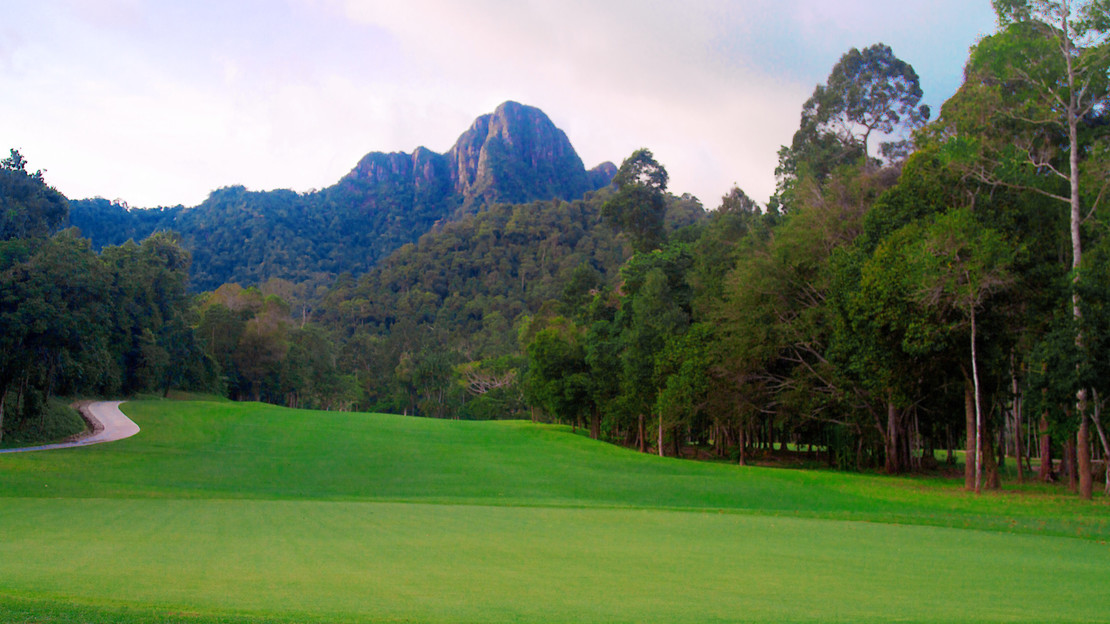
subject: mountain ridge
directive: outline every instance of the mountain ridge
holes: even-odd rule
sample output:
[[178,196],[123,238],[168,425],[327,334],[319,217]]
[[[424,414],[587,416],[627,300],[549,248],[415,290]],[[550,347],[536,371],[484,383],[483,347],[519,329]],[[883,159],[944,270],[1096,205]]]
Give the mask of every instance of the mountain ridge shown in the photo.
[[78,227],[96,248],[142,239],[156,231],[173,230],[181,234],[183,246],[193,254],[192,288],[209,291],[224,283],[258,284],[272,278],[323,283],[341,273],[363,274],[392,251],[419,238],[438,223],[453,221],[497,203],[521,203],[551,199],[572,200],[609,185],[617,168],[609,161],[587,171],[568,138],[540,109],[509,101],[477,119],[444,155],[421,146],[410,152],[370,152],[332,186],[306,194],[287,190],[251,191],[239,185],[215,189],[200,205],[136,210],[100,198],[71,201],[69,225]]

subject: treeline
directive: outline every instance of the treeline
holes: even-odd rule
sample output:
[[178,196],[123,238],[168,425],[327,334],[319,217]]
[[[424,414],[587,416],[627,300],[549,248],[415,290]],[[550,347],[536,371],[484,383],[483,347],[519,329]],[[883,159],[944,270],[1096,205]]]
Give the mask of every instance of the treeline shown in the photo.
[[[298,407],[348,409],[360,399],[353,375],[338,371],[335,341],[321,327],[307,322],[308,302],[317,296],[305,285],[272,278],[260,288],[243,289],[233,284],[196,296],[188,291],[190,256],[175,233],[155,233],[138,244],[130,241],[95,251],[77,229],[58,230],[67,218],[68,200],[45,182],[41,171],[29,172],[20,153],[15,150],[0,165],[0,438],[14,434],[21,440],[45,439],[55,434],[46,417],[53,397],[130,396],[140,393],[167,394],[172,388],[228,395],[234,399],[261,400]],[[300,306],[301,322],[294,320],[290,302]]]
[[0,437],[14,432],[25,438],[36,438],[36,429],[45,426],[42,417],[52,396],[114,395],[181,387],[211,390],[219,387],[216,368],[195,339],[188,313],[190,298],[186,292],[189,258],[172,235],[158,233],[139,244],[129,243],[94,253],[88,242],[70,229],[50,236],[65,219],[68,206],[65,197],[45,184],[41,171],[29,172],[20,153],[14,150],[0,165]]
[[405,185],[384,183],[373,185],[360,181],[345,179],[330,188],[308,194],[288,190],[251,191],[239,185],[215,190],[198,206],[189,208],[131,209],[104,199],[74,200],[70,223],[101,246],[144,238],[156,231],[174,231],[181,235],[182,245],[191,251],[194,263],[190,282],[196,291],[213,290],[226,283],[258,285],[274,277],[325,288],[342,271],[365,272],[396,248],[415,239],[438,220],[448,218],[455,205],[447,189],[434,196],[419,195]]
[[[818,448],[830,465],[853,469],[879,466],[892,473],[933,467],[938,449],[954,464],[954,447],[965,449],[967,489],[998,487],[1000,465],[1012,457],[1021,480],[1039,454],[1039,479],[1065,478],[1087,498],[1110,450],[1100,416],[1110,392],[1110,263],[1110,239],[1105,228],[1110,88],[1105,38],[1096,26],[1110,16],[1093,2],[1076,13],[1054,3],[1042,13],[1022,2],[998,3],[1001,31],[981,41],[971,52],[964,85],[930,124],[915,71],[882,44],[846,53],[806,104],[792,144],[780,151],[779,188],[769,210],[761,213],[736,190],[707,222],[675,236],[653,239],[639,230],[667,178],[639,152],[621,166],[618,195],[637,199],[606,204],[606,213],[642,244],[621,270],[620,286],[581,301],[561,300],[563,311],[537,320],[529,343],[525,386],[531,403],[564,420],[588,422],[592,434],[663,454],[707,453],[744,462],[753,452]],[[877,136],[900,138],[912,133],[915,142],[891,141],[872,149]]]

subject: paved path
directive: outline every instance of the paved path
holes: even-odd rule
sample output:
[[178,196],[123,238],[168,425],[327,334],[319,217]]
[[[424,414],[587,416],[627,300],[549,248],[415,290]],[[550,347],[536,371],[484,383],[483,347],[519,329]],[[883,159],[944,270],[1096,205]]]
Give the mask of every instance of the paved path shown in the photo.
[[68,442],[32,447],[6,449],[0,450],[0,453],[35,451],[61,448],[69,448],[119,440],[135,435],[140,431],[139,427],[119,410],[119,406],[124,401],[103,401],[89,403],[84,413],[99,425],[94,430]]

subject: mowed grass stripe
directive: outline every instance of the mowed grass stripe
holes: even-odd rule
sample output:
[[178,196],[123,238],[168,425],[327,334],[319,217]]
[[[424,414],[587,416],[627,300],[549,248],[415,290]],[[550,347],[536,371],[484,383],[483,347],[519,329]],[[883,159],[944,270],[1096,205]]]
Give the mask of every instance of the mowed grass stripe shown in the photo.
[[148,402],[125,403],[124,409],[144,430],[134,438],[89,448],[0,456],[0,497],[81,497],[405,501],[471,504],[700,509],[1003,530],[1110,539],[1110,510],[1104,498],[1093,504],[1059,496],[970,495],[958,491],[953,482],[854,475],[835,472],[767,469],[663,459],[569,434],[569,429],[522,422],[458,422],[383,415],[296,411],[258,404]]
[[[571,621],[630,622],[767,622],[1100,621],[1108,606],[1107,546],[1087,540],[926,527],[748,515],[637,509],[531,508],[425,504],[296,501],[132,499],[8,499],[0,513],[0,595],[56,599],[93,609],[127,607],[143,612],[221,614],[303,621],[538,622]],[[104,531],[74,532],[74,519]]]

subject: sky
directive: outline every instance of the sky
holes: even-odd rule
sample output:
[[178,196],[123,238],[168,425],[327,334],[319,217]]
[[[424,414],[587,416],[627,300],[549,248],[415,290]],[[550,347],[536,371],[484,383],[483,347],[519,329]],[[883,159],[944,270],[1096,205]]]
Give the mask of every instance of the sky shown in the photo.
[[476,118],[510,99],[542,109],[569,137],[588,169],[606,160],[618,164],[639,147],[648,147],[670,174],[670,191],[695,195],[710,209],[736,184],[761,204],[773,193],[778,148],[792,139],[803,103],[846,51],[883,41],[919,72],[925,99],[934,111],[959,88],[969,47],[996,28],[989,0],[933,0],[913,3],[885,0],[169,0],[6,0],[0,33],[0,150],[19,149],[32,169],[44,169],[47,182],[72,199],[103,197],[138,207],[197,205],[214,189],[239,183],[253,190],[287,188],[303,192],[332,185],[370,151],[411,152],[419,145],[444,154]]

